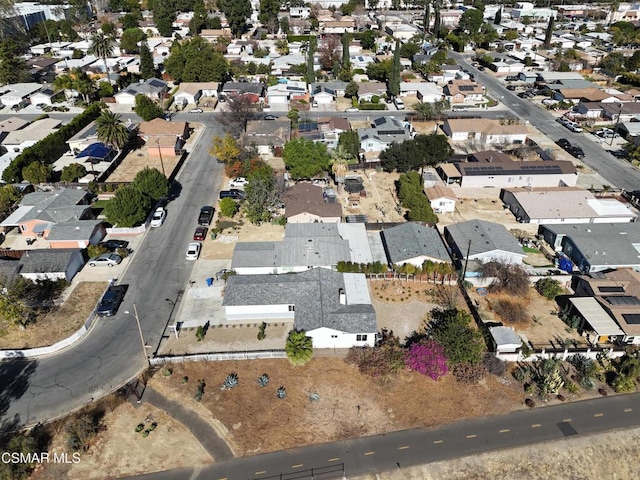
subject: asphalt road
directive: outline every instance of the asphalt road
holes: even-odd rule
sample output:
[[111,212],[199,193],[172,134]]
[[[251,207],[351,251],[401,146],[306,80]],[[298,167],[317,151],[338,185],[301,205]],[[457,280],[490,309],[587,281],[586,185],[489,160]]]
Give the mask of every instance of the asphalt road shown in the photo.
[[555,121],[555,117],[541,107],[526,99],[522,99],[515,93],[506,89],[506,84],[502,81],[485,72],[481,72],[471,66],[471,62],[466,56],[450,51],[450,56],[456,60],[459,64],[473,73],[478,81],[486,86],[488,93],[495,98],[504,97],[500,100],[517,116],[524,121],[527,121],[552,140],[556,141],[560,138],[566,138],[573,144],[580,146],[585,153],[585,157],[582,161],[609,181],[611,185],[628,190],[634,190],[640,188],[640,172],[625,160],[615,158],[600,145],[586,138],[584,133],[573,133]]
[[136,303],[144,338],[150,355],[156,350],[174,307],[167,299],[174,301],[179,298],[179,291],[184,290],[194,263],[185,260],[186,247],[192,237],[200,207],[215,204],[222,180],[222,166],[210,158],[207,151],[210,137],[222,132],[216,121],[209,121],[202,138],[188,158],[177,179],[181,187],[178,198],[168,204],[166,221],[162,227],[149,230],[133,256],[118,283],[130,286],[117,316],[97,320],[91,331],[82,341],[61,353],[35,360],[0,361],[0,429],[52,419],[79,407],[125,383],[145,366],[141,343],[133,314],[133,303]]
[[[561,439],[575,435],[592,434],[609,430],[640,425],[640,394],[632,394],[581,401],[550,407],[518,411],[511,414],[463,421],[433,429],[420,428],[371,437],[295,449],[231,460],[204,467],[180,469],[132,477],[141,480],[226,480],[311,478],[311,469],[314,469],[314,478],[340,478],[344,466],[344,475],[348,477],[440,461],[473,454]],[[531,461],[536,457],[532,448]],[[185,451],[175,454],[188,455]]]

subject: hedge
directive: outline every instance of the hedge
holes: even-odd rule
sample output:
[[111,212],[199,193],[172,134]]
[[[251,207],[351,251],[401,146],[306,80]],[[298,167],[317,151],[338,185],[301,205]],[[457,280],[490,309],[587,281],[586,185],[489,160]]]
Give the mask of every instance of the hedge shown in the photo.
[[371,103],[362,103],[357,106],[361,110],[387,110],[387,109],[386,105],[381,103],[377,104]]
[[310,38],[315,37],[314,35],[287,35],[287,41],[290,42],[301,42],[310,41]]
[[32,146],[26,148],[7,166],[2,175],[3,181],[7,183],[20,183],[23,179],[22,174],[22,170],[27,166],[34,162],[41,162],[46,165],[51,164],[60,158],[69,148],[65,142],[93,121],[100,115],[101,109],[101,104],[95,103],[88,107],[71,121]]

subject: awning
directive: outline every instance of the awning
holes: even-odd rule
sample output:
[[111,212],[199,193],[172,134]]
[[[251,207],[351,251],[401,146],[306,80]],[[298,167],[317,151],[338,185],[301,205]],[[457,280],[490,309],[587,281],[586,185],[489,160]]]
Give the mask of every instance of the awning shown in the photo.
[[0,226],[5,227],[17,227],[20,221],[34,206],[19,206],[14,212],[1,223],[0,222]]
[[570,298],[569,300],[595,332],[599,336],[614,336],[618,335],[623,336],[625,333],[614,320],[610,317],[597,300],[591,297],[578,297],[576,298]]

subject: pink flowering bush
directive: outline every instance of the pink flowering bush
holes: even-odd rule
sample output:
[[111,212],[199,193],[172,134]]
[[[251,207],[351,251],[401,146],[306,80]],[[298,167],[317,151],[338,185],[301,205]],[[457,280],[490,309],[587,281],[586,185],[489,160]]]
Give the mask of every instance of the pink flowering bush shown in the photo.
[[405,354],[404,357],[405,365],[409,368],[423,375],[429,376],[432,380],[437,380],[444,376],[448,372],[447,364],[447,360],[445,356],[443,347],[435,341],[431,340],[427,340],[422,342],[413,344]]

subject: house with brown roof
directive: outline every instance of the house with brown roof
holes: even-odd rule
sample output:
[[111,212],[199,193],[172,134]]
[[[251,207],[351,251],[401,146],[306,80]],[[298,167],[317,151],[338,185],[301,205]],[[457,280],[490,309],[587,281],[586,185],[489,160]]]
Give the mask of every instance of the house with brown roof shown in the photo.
[[231,39],[233,36],[230,28],[223,28],[221,29],[205,29],[201,30],[199,36],[211,43],[217,43],[219,38],[224,37]]
[[179,87],[178,91],[174,95],[174,104],[185,106],[189,104],[197,104],[201,97],[217,97],[220,83],[216,82],[182,82]]
[[370,82],[363,82],[358,84],[358,99],[367,101],[367,102],[371,101],[373,96],[381,96],[385,94],[387,90],[386,84],[381,82],[375,81]]
[[571,101],[575,103],[582,102],[602,102],[606,103],[617,102],[628,102],[633,101],[633,97],[622,93],[612,94],[595,87],[593,88],[577,88],[561,89],[555,92],[553,96],[554,99],[560,101]]
[[453,190],[447,186],[436,184],[435,186],[425,189],[425,193],[430,202],[432,209],[436,214],[445,213],[454,213],[457,197]]
[[453,141],[462,142],[468,141],[477,143],[481,145],[508,144],[521,144],[526,141],[528,130],[526,126],[521,124],[505,124],[499,120],[480,118],[466,118],[464,119],[447,119],[443,126],[443,130],[448,137]]
[[285,215],[288,223],[340,223],[342,216],[342,206],[338,203],[329,203],[328,199],[322,187],[310,183],[302,182],[288,189],[283,196],[283,201],[285,205]]
[[272,149],[282,147],[291,137],[291,121],[287,117],[282,118],[278,118],[272,121],[253,120],[247,122],[246,130],[243,136],[244,145],[255,146],[259,154],[264,155],[268,155],[272,154]]
[[189,127],[188,122],[170,122],[157,118],[148,122],[141,122],[139,129],[139,136],[146,142],[149,156],[159,156],[163,155],[172,156],[181,154],[184,144],[189,137]]
[[456,79],[448,82],[445,86],[443,90],[446,99],[451,105],[460,104],[475,104],[487,102],[484,97],[485,87],[472,80],[460,80]]

